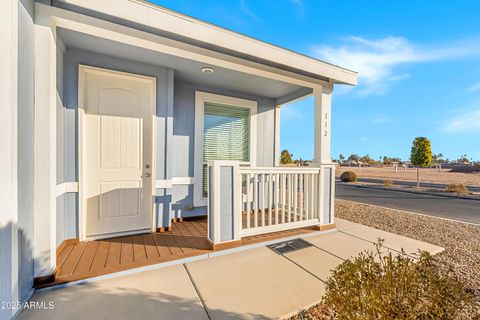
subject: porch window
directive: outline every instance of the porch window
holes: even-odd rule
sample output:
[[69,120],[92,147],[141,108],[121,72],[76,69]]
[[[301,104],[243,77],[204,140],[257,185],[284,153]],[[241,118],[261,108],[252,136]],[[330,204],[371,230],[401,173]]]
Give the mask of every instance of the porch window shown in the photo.
[[243,165],[256,166],[257,133],[257,101],[198,91],[195,91],[195,139],[194,144],[195,148],[194,161],[194,207],[207,206],[208,189],[207,168],[208,161],[215,160],[238,161]]
[[236,160],[248,164],[250,159],[250,109],[246,108],[209,102],[205,102],[204,108],[203,139],[203,197],[207,197],[208,184],[207,173],[207,161],[212,160]]

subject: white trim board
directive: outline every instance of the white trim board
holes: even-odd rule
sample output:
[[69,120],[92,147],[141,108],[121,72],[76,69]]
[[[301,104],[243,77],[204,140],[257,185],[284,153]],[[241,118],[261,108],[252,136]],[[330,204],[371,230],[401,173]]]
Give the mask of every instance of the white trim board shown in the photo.
[[194,178],[192,177],[173,177],[172,180],[172,184],[175,185],[189,185],[194,183]]
[[[159,188],[170,188],[174,185],[190,185],[194,183],[194,177],[174,177],[170,180],[155,180],[155,184],[154,187],[158,189]],[[56,185],[56,197],[60,196],[66,193],[78,193],[78,182],[65,182],[60,184]]]
[[155,180],[154,183],[154,188],[157,189],[165,189],[172,188],[172,180]]
[[192,177],[174,177],[170,180],[155,180],[155,188],[159,189],[164,188],[172,188],[173,185],[190,185],[194,183],[194,178]]
[[78,191],[78,182],[63,182],[65,183],[57,184],[56,187],[56,195],[57,197],[62,195],[66,193],[77,193]]
[[204,198],[202,194],[203,176],[203,150],[204,110],[204,106],[205,102],[211,102],[219,104],[241,107],[250,109],[250,119],[249,164],[255,168],[257,156],[256,154],[257,150],[257,101],[249,100],[222,95],[203,92],[199,91],[195,91],[195,139],[194,143],[195,147],[194,154],[194,206],[198,207],[203,206],[207,206],[207,198]]

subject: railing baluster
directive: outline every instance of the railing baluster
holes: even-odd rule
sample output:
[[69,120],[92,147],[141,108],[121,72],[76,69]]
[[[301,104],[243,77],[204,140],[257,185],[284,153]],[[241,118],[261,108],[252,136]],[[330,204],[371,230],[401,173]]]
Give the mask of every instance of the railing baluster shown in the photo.
[[299,200],[300,204],[299,209],[300,213],[300,221],[305,220],[304,215],[303,209],[304,203],[304,176],[303,174],[299,174],[299,182],[300,186],[299,191]]
[[305,174],[305,178],[304,185],[305,191],[303,191],[305,195],[304,199],[305,205],[305,219],[308,220],[310,219],[308,212],[309,207],[308,205],[309,193],[308,195],[309,187],[308,189],[310,176],[309,174]]
[[279,201],[279,173],[275,174],[275,180],[274,184],[275,188],[275,224],[278,225],[278,219]]
[[315,186],[315,176],[316,175],[312,174],[310,176],[310,219],[315,219],[315,196],[314,192]]
[[318,205],[317,205],[320,200],[318,197],[318,174],[316,174],[314,175],[313,190],[313,219],[318,218],[318,213],[317,211]]
[[268,225],[271,226],[272,224],[272,207],[273,209],[272,202],[272,192],[273,174],[268,174],[268,221],[269,221]]
[[290,222],[292,211],[292,188],[293,190],[292,183],[292,175],[290,172],[287,177],[287,187],[288,191],[287,208],[288,208],[287,215],[287,222]]
[[254,227],[258,227],[258,188],[257,175],[255,172],[253,175],[254,178],[253,183],[253,201],[254,219]]
[[262,207],[261,216],[262,220],[261,222],[261,226],[265,226],[265,179],[266,175],[265,174],[261,174],[261,209]]
[[245,175],[246,179],[246,228],[249,229],[250,227],[251,206],[250,203],[250,190],[251,192],[250,183],[250,179],[251,175],[249,174],[247,174]]
[[298,174],[294,173],[293,176],[293,215],[294,213],[293,219],[295,223],[297,221],[297,217],[298,193]]
[[285,223],[285,211],[286,193],[286,174],[284,173],[281,174],[282,184],[282,193],[281,206],[282,216],[281,220],[282,224]]

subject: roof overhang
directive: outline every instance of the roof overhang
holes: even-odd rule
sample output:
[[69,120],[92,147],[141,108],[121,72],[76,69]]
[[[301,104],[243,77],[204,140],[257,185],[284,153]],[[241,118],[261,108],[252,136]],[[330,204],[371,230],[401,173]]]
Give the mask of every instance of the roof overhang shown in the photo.
[[104,0],[100,1],[82,0],[52,0],[51,5],[64,9],[154,34],[201,48],[260,64],[306,77],[330,83],[335,83],[357,85],[357,73],[353,71],[282,48],[185,15],[141,0]]

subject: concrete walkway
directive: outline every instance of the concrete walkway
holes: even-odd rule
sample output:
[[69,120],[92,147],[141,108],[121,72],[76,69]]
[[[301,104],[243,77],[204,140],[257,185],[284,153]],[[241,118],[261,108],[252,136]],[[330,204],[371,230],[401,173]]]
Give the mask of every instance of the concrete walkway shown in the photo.
[[320,301],[324,291],[324,283],[333,268],[343,261],[363,251],[374,249],[373,244],[379,237],[384,239],[385,250],[390,250],[396,253],[403,247],[407,254],[414,253],[421,249],[435,254],[443,251],[440,247],[343,220],[337,219],[337,230],[320,233],[314,233],[301,237],[313,246],[281,255],[262,245],[257,245],[256,248],[225,254],[211,258],[138,273],[91,282],[66,288],[35,293],[30,301],[43,302],[53,302],[54,310],[26,310],[20,315],[19,319],[132,319],[136,318],[177,319],[275,319],[287,317]]

